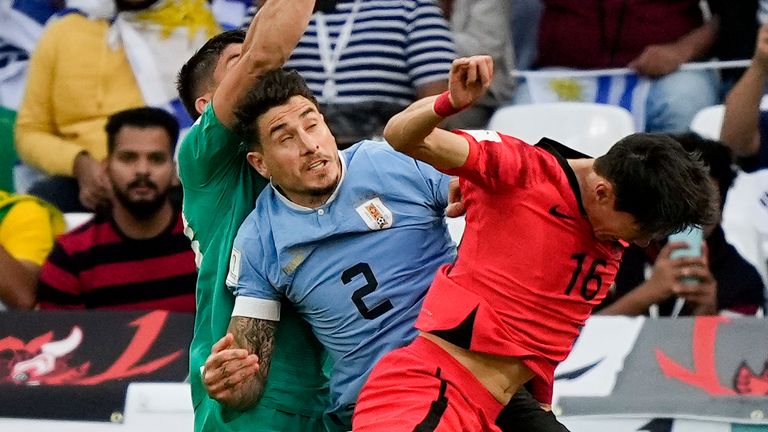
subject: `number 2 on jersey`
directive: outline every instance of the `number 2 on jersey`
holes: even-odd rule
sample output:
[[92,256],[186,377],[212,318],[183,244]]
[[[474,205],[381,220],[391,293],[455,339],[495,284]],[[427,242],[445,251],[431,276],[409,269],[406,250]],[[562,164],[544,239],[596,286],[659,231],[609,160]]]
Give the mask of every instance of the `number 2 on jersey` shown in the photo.
[[364,301],[363,297],[374,292],[379,285],[370,267],[367,263],[359,263],[342,272],[341,281],[346,285],[350,283],[357,275],[363,275],[366,284],[353,292],[351,299],[361,314],[365,319],[370,320],[377,318],[393,308],[391,301],[387,299],[381,302],[372,308],[368,308]]
[[[589,301],[596,297],[602,287],[602,277],[597,272],[599,266],[606,266],[607,262],[602,259],[594,259],[587,272],[583,277],[580,292],[581,297],[585,300]],[[568,285],[565,291],[565,295],[570,295],[578,280],[582,272],[585,262],[588,257],[586,253],[576,253],[570,257],[577,262]],[[594,286],[594,290],[590,290],[590,285]]]

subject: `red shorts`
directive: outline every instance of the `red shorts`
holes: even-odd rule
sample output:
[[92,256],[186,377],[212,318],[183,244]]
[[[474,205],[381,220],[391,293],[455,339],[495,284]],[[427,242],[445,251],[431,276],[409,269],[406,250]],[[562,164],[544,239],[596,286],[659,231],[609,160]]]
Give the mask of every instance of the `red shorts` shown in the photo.
[[435,431],[453,432],[458,431],[501,431],[494,423],[503,407],[469,371],[444,350],[432,342],[422,337],[417,337],[410,345],[396,350],[383,357],[374,368],[362,389],[356,404],[353,420],[353,431],[416,431],[420,432]]

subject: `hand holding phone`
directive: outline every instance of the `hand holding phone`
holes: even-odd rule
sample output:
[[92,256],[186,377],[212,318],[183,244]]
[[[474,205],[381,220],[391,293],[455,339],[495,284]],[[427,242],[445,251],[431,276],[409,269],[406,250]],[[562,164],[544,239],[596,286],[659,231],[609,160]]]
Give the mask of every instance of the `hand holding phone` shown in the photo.
[[[694,227],[690,227],[680,232],[670,235],[668,239],[669,242],[682,242],[687,243],[687,247],[683,248],[677,248],[670,253],[670,258],[674,259],[682,257],[700,257],[702,253],[703,232],[701,228]],[[696,278],[686,277],[681,280],[686,283],[691,284],[699,282]]]

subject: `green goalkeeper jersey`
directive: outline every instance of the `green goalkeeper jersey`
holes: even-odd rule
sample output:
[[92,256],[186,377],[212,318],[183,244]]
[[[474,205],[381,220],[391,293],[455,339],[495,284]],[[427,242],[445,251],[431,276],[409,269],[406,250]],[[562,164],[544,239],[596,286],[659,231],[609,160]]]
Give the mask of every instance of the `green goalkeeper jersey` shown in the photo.
[[245,411],[229,408],[209,398],[202,384],[200,370],[210,353],[212,345],[226,334],[235,298],[225,285],[233,240],[242,222],[253,209],[257,196],[268,182],[247,164],[245,147],[239,137],[219,122],[210,103],[203,114],[185,136],[178,153],[179,174],[184,190],[183,214],[186,234],[192,241],[198,269],[195,327],[190,349],[190,379],[195,416],[195,431],[323,431],[322,414],[328,405],[327,379],[322,370],[325,355],[307,323],[287,304],[283,306],[270,369],[263,395],[256,407]]

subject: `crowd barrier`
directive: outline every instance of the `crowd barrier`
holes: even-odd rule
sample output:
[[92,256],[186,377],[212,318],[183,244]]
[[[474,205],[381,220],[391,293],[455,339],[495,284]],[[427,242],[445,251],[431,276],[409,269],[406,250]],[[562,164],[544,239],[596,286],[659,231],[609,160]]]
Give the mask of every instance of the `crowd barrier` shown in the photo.
[[[768,319],[715,317],[676,319],[656,319],[617,317],[593,317],[585,326],[568,359],[557,369],[553,409],[572,432],[689,432],[768,432]],[[184,314],[119,312],[7,312],[0,315],[0,431],[75,431],[160,432],[192,430],[192,414],[188,385],[184,383],[192,317]]]

